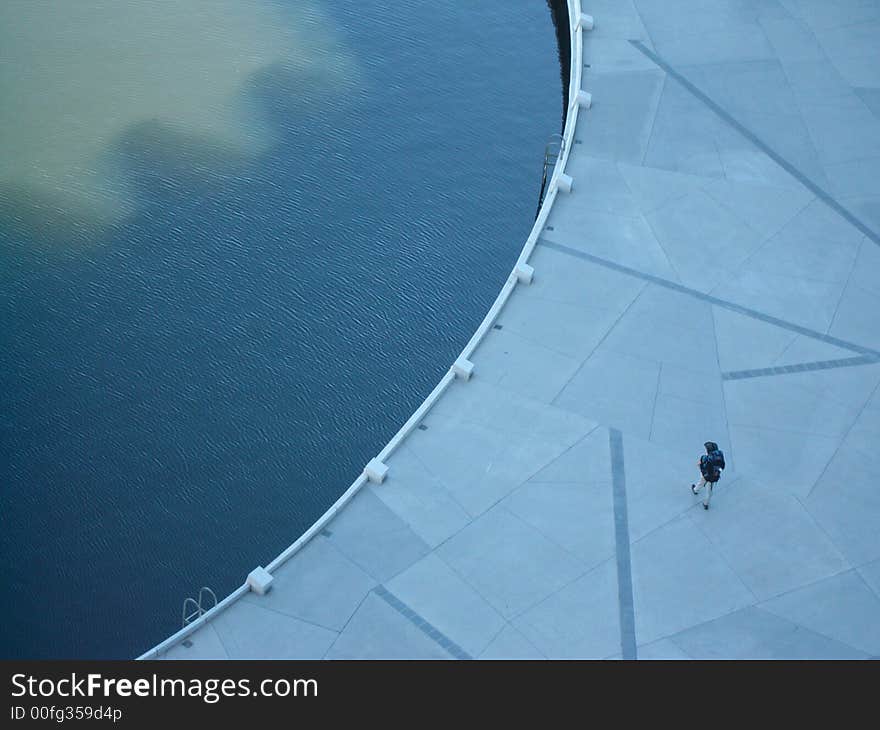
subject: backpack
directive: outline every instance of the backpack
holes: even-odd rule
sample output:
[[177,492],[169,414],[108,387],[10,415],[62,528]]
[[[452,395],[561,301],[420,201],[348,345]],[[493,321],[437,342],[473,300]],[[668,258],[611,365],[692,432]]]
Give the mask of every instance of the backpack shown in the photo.
[[717,482],[720,478],[722,469],[726,468],[723,452],[717,448],[717,444],[711,444],[716,447],[705,455],[701,457],[701,472],[709,482]]

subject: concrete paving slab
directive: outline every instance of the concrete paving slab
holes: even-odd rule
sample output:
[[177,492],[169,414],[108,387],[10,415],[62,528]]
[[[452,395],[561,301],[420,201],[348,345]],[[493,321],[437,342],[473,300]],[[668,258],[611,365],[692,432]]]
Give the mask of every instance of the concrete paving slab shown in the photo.
[[700,479],[696,462],[699,454],[703,451],[702,444],[705,439],[680,445],[679,450],[672,450],[652,442],[639,439],[627,435],[625,440],[626,470],[626,485],[630,541],[637,542],[648,534],[680,517],[695,505],[699,499],[690,492],[690,484]]
[[858,413],[869,400],[880,384],[880,370],[877,363],[868,363],[857,367],[839,368],[830,368],[821,370],[796,372],[787,374],[783,377],[797,388],[805,390],[829,401]]
[[581,560],[586,567],[593,567],[615,555],[615,544],[611,479],[599,482],[527,482],[502,501],[502,505],[547,538]]
[[831,101],[841,98],[846,98],[853,92],[851,87],[833,65],[826,60],[800,60],[796,61],[782,60],[783,68],[797,102],[815,103],[816,99],[827,99]]
[[705,184],[703,188],[705,192],[754,230],[760,233],[763,241],[777,233],[815,199],[814,195],[801,186],[793,184],[785,186],[739,180],[715,179]]
[[708,439],[707,434],[712,434],[712,438],[718,443],[730,443],[724,410],[711,408],[704,404],[687,399],[662,394],[657,397],[651,424],[650,440],[659,445],[682,451],[688,448],[697,448]]
[[502,330],[495,331],[480,344],[472,357],[479,370],[475,378],[482,378],[512,393],[524,393],[529,397],[549,403],[580,366],[580,361],[529,341],[516,334]]
[[584,87],[590,89],[596,101],[595,108],[602,108],[602,114],[594,113],[593,107],[582,115],[590,131],[582,137],[582,151],[597,158],[638,163],[642,162],[652,131],[653,122],[665,76],[661,71],[654,69],[628,72],[589,72],[584,74]]
[[744,660],[769,659],[865,659],[868,655],[851,647],[757,608],[748,607],[673,635],[670,643],[678,646],[691,657],[698,659],[740,659]]
[[659,38],[649,21],[647,25],[657,51],[668,63],[679,67],[747,61],[771,60],[775,57],[773,50],[757,23],[745,23],[699,32],[691,25],[689,16],[688,23],[668,28]]
[[[880,409],[880,389],[876,389],[866,405],[866,411],[875,411]],[[876,417],[877,413],[871,413],[869,417]]]
[[751,475],[767,489],[777,489],[802,498],[806,497],[836,451],[839,445],[839,436],[823,436],[795,431],[778,430],[730,424],[729,428],[731,443],[731,451],[736,455],[738,471]]
[[[688,321],[712,315],[710,305],[695,299],[691,299],[681,308],[682,316],[672,319],[662,319],[646,316],[647,307],[640,307],[640,300],[636,300],[632,308],[625,313],[596,351],[594,358],[605,354],[609,351],[638,358],[646,362],[667,365],[710,373],[719,373],[718,361],[714,346],[711,325],[697,331],[688,326]],[[647,289],[646,294],[656,288],[652,286]]]
[[832,61],[834,67],[847,83],[854,87],[877,87],[880,82],[876,69],[876,56],[859,54],[853,55],[826,50]]
[[630,164],[620,162],[618,167],[642,212],[646,216],[671,204],[678,200],[698,191],[707,183],[706,178],[696,175]]
[[[804,114],[798,109],[786,114],[769,114],[758,108],[749,107],[747,111],[726,110],[735,122],[743,126],[748,133],[757,137],[765,148],[770,148],[787,163],[797,169],[797,176],[788,179],[806,178],[823,188],[828,188],[822,157],[816,148],[816,142],[805,121]],[[742,134],[740,130],[730,127],[729,132]]]
[[712,503],[722,509],[763,499],[769,494],[774,494],[775,485],[770,484],[759,478],[754,478],[750,476],[742,476],[741,472],[724,474],[713,492]]
[[325,659],[451,659],[451,655],[422,628],[402,614],[373,592],[371,592],[326,654]]
[[360,568],[379,582],[386,581],[428,553],[431,548],[416,535],[408,525],[382,502],[375,494],[367,490],[361,490],[351,501],[328,525],[331,535],[330,540],[334,546]]
[[869,20],[860,20],[849,24],[830,27],[817,34],[824,49],[832,64],[852,87],[880,87],[880,73],[877,69],[878,54],[876,43],[877,34],[880,30],[880,18],[875,17]]
[[[649,167],[708,177],[721,178],[730,175],[730,165],[728,160],[722,161],[721,150],[718,145],[718,139],[732,139],[723,122],[675,81],[669,80],[663,86],[648,144],[641,163]],[[763,157],[749,150],[750,155],[759,158],[754,164],[762,168],[767,167]],[[746,146],[738,139],[732,138],[737,149]]]
[[646,286],[644,281],[607,268],[539,243],[531,260],[536,272],[534,280],[530,286],[532,296],[551,302],[557,302],[577,306],[594,306],[596,301],[601,301],[608,309],[618,309],[627,307]]
[[[724,408],[722,382],[719,372],[713,372],[701,371],[664,364],[660,373],[659,395],[674,397],[700,404],[707,410],[722,413]],[[709,326],[714,330],[714,322],[709,322]]]
[[813,226],[805,233],[802,218],[808,215],[806,210],[755,251],[746,264],[747,269],[768,274],[783,271],[789,276],[815,281],[846,283],[852,270],[861,241],[860,237],[847,240],[836,239],[831,232],[822,232],[818,226]]
[[834,0],[830,2],[823,2],[819,0],[781,0],[783,4],[790,13],[804,20],[809,26],[817,31],[822,29],[844,27],[880,19],[880,11],[874,3],[861,0]]
[[[486,425],[468,420],[455,420],[433,417],[430,429],[410,439],[410,447],[429,471],[440,479],[455,499],[472,517],[481,514],[595,428],[595,423],[550,406],[542,406],[551,419],[537,417],[531,422],[506,421],[498,418]],[[498,402],[508,411],[513,399]],[[520,430],[509,430],[503,426],[514,422]]]
[[783,377],[770,378],[756,378],[724,381],[724,389],[728,418],[731,425],[788,431],[796,431],[800,433],[842,437],[858,415],[861,404],[845,405],[820,396],[802,387],[795,379]]
[[660,363],[605,349],[597,353],[584,363],[553,401],[559,407],[579,413],[642,438],[649,437],[651,417],[659,379]]
[[[880,158],[861,156],[855,159],[836,163],[826,163],[824,166],[829,184],[829,192],[840,200],[864,197],[870,197],[877,194],[876,182],[880,173]],[[880,123],[880,119],[876,120]]]
[[[590,195],[579,201],[582,210],[633,217],[639,217],[642,212],[639,202],[634,196],[617,163],[612,160],[598,158],[585,154],[578,154],[572,158],[566,169],[568,174],[574,178],[589,181]],[[629,43],[624,41],[631,51],[636,52]],[[595,300],[590,301],[595,305]]]
[[765,236],[742,222],[720,203],[703,191],[697,191],[669,203],[647,217],[652,230],[669,259],[682,284],[703,291],[710,291],[762,245]]
[[628,315],[645,321],[654,326],[673,325],[692,335],[697,335],[712,328],[712,317],[709,305],[690,294],[652,285],[648,287],[628,311]]
[[591,37],[602,38],[633,39],[648,40],[648,34],[642,22],[641,17],[632,0],[595,0],[590,3],[589,12],[596,17],[601,19],[590,33]]
[[700,514],[690,516],[742,581],[759,600],[765,600],[838,573],[851,567],[824,532],[797,499],[783,493],[771,492],[762,499],[727,506],[717,514],[710,525]]
[[215,660],[228,659],[229,657],[214,627],[209,623],[199,630],[196,636],[189,639],[190,646],[180,643],[170,649],[163,658],[171,660]]
[[[643,52],[653,57],[656,63],[667,71],[672,80],[664,86],[645,163],[652,165],[707,175],[764,179],[782,184],[791,183],[791,176],[802,181],[805,175],[816,184],[825,184],[824,174],[811,138],[798,110],[791,109],[787,114],[769,113],[759,104],[743,106],[733,109],[728,99],[709,96],[690,77],[701,77],[702,71],[693,67],[677,68],[666,59],[643,48]],[[714,165],[713,150],[718,160],[724,162],[720,170]],[[797,172],[785,167],[780,160],[796,167]]]
[[428,622],[473,656],[481,654],[504,626],[506,621],[482,597],[435,554],[429,554],[389,582],[386,588]]
[[527,609],[574,580],[585,572],[585,567],[577,560],[503,507],[496,506],[474,521],[466,528],[438,548],[437,554],[472,586],[505,618],[509,619]]
[[[511,484],[492,485],[489,480],[483,490],[478,487],[497,465],[505,475],[510,474],[510,465],[505,463],[504,455],[506,444],[504,437],[491,427],[471,422],[455,421],[434,417],[428,432],[420,432],[409,439],[409,448],[433,475],[441,481],[449,492],[471,517],[482,513],[516,486]],[[518,475],[522,482],[527,479],[530,473]],[[544,464],[534,464],[535,471]]]
[[687,13],[690,32],[718,31],[730,26],[738,26],[755,22],[758,16],[756,4],[747,0],[713,0],[709,2],[687,2],[682,4],[680,10],[670,13],[669,3],[661,0],[635,0],[635,5],[651,34],[662,37],[679,31],[680,13]]
[[756,309],[767,315],[791,322],[797,325],[821,332],[826,332],[833,321],[845,288],[845,283],[820,281],[764,271],[757,271],[746,269],[733,279],[718,286],[712,293],[716,296],[742,306]]
[[[590,355],[620,317],[625,305],[615,309],[594,306],[570,305],[533,296],[529,292],[511,300],[497,321],[505,329],[529,341],[569,357],[582,361]],[[547,322],[553,322],[554,326],[548,327]]]
[[844,338],[862,343],[866,346],[880,350],[880,334],[877,327],[877,313],[880,309],[880,295],[872,291],[850,283],[844,291],[839,302],[829,333],[836,337]]
[[[567,223],[554,221],[554,231],[545,231],[543,238],[650,274],[677,281],[677,276],[660,244],[654,235],[649,224],[643,217],[633,218],[610,214],[593,212],[579,215],[566,216]],[[566,206],[562,203],[558,206],[564,211]]]
[[464,527],[470,520],[470,516],[445,487],[441,481],[430,474],[405,444],[390,458],[390,471],[382,485],[370,485],[369,489],[393,512],[406,522],[416,535],[432,548],[437,546]]
[[336,631],[340,631],[369,591],[376,585],[376,581],[334,547],[328,539],[318,535],[300,551],[287,569],[276,571],[271,588],[265,596],[248,593],[242,601]]
[[336,632],[245,601],[239,601],[218,615],[211,623],[231,659],[320,659],[338,636]]
[[657,641],[642,645],[638,647],[638,656],[639,660],[687,660],[692,658],[673,642],[668,639],[662,639]]
[[[880,121],[857,98],[853,97],[855,103],[811,104],[802,101],[803,118],[820,158],[823,163],[831,164],[877,156],[880,152]],[[840,129],[846,129],[848,134],[841,134]]]
[[[775,365],[789,365],[812,362],[833,361],[854,357],[854,352],[805,336],[797,335],[791,343],[771,364]],[[800,378],[800,373],[791,373],[795,380],[805,387],[810,387],[811,382],[809,378]],[[827,376],[827,371],[817,377]]]
[[507,623],[502,630],[493,640],[479,658],[487,660],[518,660],[541,659],[547,658],[516,629]]
[[609,38],[600,36],[592,39],[590,43],[584,46],[584,63],[589,65],[589,73],[617,72],[656,71],[655,64],[634,48],[627,38]]
[[566,483],[587,484],[612,481],[608,443],[608,432],[606,428],[597,428],[560,455],[530,478],[529,482],[540,483]]
[[718,357],[722,373],[765,367],[777,361],[798,336],[791,331],[714,305],[713,310]]
[[[632,545],[632,571],[635,606],[636,636],[640,642],[649,642],[672,634],[752,604],[755,599],[701,531],[687,517],[682,517],[656,530]],[[708,524],[706,529],[710,529],[716,512],[700,510],[700,515]]]
[[861,220],[872,233],[873,237],[871,240],[873,245],[877,245],[877,241],[880,240],[880,206],[880,198],[872,188],[870,194],[865,195],[841,197],[839,202],[853,213],[857,218]]
[[765,602],[758,606],[763,609],[806,628],[841,642],[873,656],[880,654],[880,600],[855,571],[849,571]]
[[761,116],[778,117],[789,117],[798,113],[795,97],[779,60],[775,57],[768,60],[759,60],[703,65],[677,69],[693,84],[741,122],[746,123],[752,121],[754,112],[759,112]]
[[[785,185],[790,183],[792,179],[790,173],[773,160],[741,138],[732,130],[721,130],[716,145],[724,176],[730,180],[762,183],[770,185]],[[817,160],[811,160],[810,172],[814,177],[813,182],[820,185],[826,182]]]
[[431,410],[432,421],[440,420],[447,423],[458,421],[473,423],[489,427],[498,432],[513,434],[558,437],[564,441],[575,442],[599,425],[594,421],[528,397],[527,394],[512,394],[475,376],[469,383],[456,383],[451,386],[443,400]]
[[617,575],[614,561],[607,561],[574,582],[555,593],[514,620],[513,624],[548,658],[565,659],[594,659],[607,657],[620,650],[620,634],[617,599]]
[[880,120],[880,88],[876,88],[854,87],[853,90],[873,114]]
[[861,577],[869,587],[873,590],[876,595],[880,598],[880,559],[859,567],[858,572]]
[[808,24],[799,18],[794,17],[760,18],[759,24],[771,45],[777,58],[784,63],[811,61],[823,63],[829,63],[824,49]]
[[865,410],[815,482],[815,486],[804,500],[806,507],[852,565],[859,565],[880,558],[880,544],[877,527],[880,522],[880,499],[871,466],[872,458],[877,442],[877,434],[880,429],[880,413],[876,410]]

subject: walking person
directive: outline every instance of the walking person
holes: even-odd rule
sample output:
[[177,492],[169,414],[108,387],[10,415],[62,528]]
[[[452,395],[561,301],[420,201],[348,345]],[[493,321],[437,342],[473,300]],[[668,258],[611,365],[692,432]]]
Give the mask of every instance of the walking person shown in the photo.
[[721,476],[721,472],[725,467],[724,455],[715,442],[709,441],[703,443],[707,454],[702,455],[697,463],[701,473],[700,485],[692,484],[691,489],[696,496],[705,486],[706,492],[703,502],[704,510],[708,510],[713,488]]

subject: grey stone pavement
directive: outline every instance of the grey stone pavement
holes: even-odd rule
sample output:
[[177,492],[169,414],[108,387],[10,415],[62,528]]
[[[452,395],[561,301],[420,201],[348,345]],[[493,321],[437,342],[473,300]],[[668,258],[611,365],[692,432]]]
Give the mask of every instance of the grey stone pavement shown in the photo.
[[[581,113],[567,173],[575,179],[571,193],[559,196],[532,259],[534,282],[517,288],[474,357],[473,379],[456,381],[391,459],[385,483],[366,486],[326,529],[276,572],[274,587],[263,597],[250,592],[165,655],[170,658],[866,658],[880,655],[880,484],[876,472],[880,424],[880,2],[868,0],[598,0],[583,3],[597,25],[585,38],[584,83],[595,103]],[[729,465],[706,512],[688,488],[698,476],[695,462],[707,438],[724,448]]]

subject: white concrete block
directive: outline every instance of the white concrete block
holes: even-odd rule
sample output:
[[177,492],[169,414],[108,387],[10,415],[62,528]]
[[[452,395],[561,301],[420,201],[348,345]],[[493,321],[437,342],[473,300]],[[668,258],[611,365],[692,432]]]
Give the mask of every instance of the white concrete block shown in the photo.
[[573,182],[573,178],[565,173],[561,173],[557,180],[557,187],[561,192],[570,193],[572,188]]
[[367,477],[369,481],[378,484],[382,483],[388,471],[389,467],[384,463],[373,457],[364,469],[364,473]]
[[463,358],[459,358],[452,367],[453,372],[457,377],[466,381],[470,379],[474,369],[474,364],[470,361]]
[[248,574],[246,581],[251,590],[259,595],[264,595],[269,589],[274,579],[272,575],[266,570],[262,566],[258,566]]
[[521,263],[516,266],[515,272],[517,278],[520,283],[529,284],[532,282],[534,273],[534,268],[528,264],[524,263]]
[[591,93],[584,90],[579,90],[577,96],[577,104],[582,107],[588,109],[591,107],[592,101],[592,97]]
[[581,13],[578,22],[577,27],[583,30],[588,31],[594,29],[594,20],[593,16],[585,13]]

